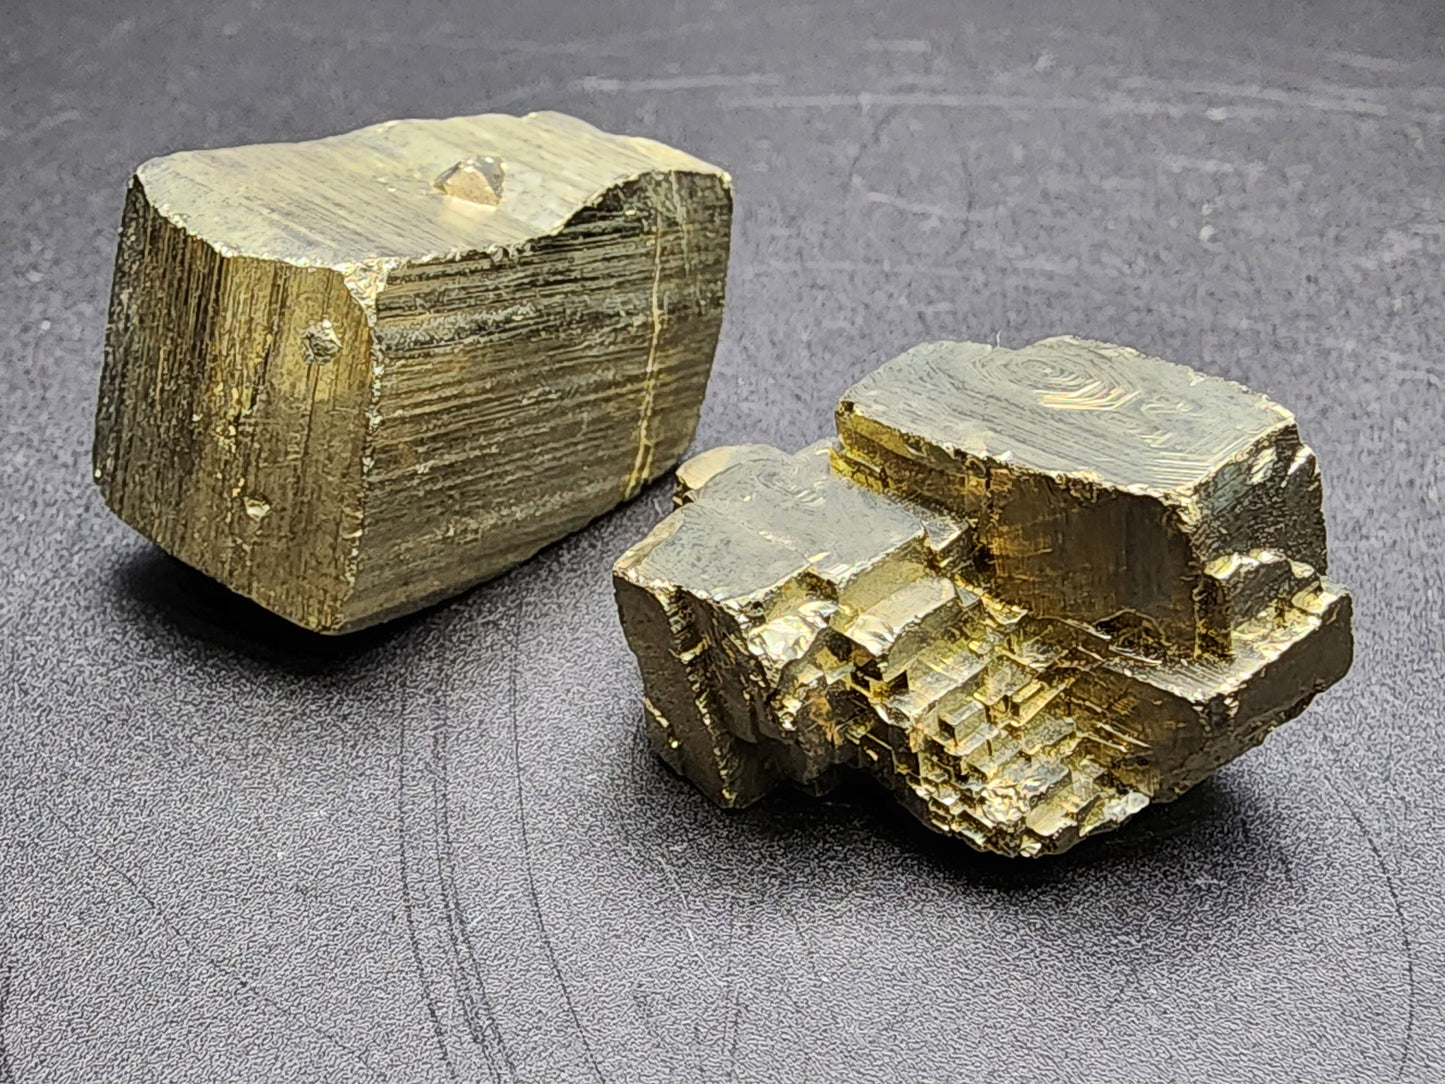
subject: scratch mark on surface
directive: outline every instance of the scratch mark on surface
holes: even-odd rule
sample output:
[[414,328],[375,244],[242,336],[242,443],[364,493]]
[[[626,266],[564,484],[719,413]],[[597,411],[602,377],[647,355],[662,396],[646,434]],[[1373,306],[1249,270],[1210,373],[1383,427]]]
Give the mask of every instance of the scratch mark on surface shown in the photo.
[[898,111],[892,108],[885,108],[879,112],[865,137],[861,142],[849,162],[843,178],[844,184],[849,188],[858,183],[858,167],[866,156],[878,146],[884,128]]
[[15,1084],[16,1080],[4,1036],[4,1030],[13,982],[14,962],[12,958],[6,957],[3,970],[0,974],[0,1084]]
[[[522,775],[518,718],[518,652],[512,651],[508,671],[508,712],[511,732],[516,805],[522,845],[526,887],[533,916],[552,975],[559,989],[564,1005],[582,1045],[591,1072],[598,1081],[605,1081],[587,1033],[583,1026],[558,962],[549,929],[542,914],[533,861]],[[519,613],[514,613],[512,643],[517,643],[520,623]]]
[[80,111],[75,109],[67,109],[48,115],[29,126],[30,133],[34,134],[49,130],[82,118],[84,114]]
[[922,55],[931,52],[931,42],[921,39],[885,39],[869,38],[863,43],[865,50]]
[[1171,101],[1145,96],[1123,89],[1093,96],[1045,97],[988,93],[906,92],[879,92],[859,91],[724,97],[718,104],[730,109],[801,109],[805,110],[858,109],[865,112],[877,107],[936,108],[959,110],[995,110],[1005,112],[1085,112],[1100,116],[1135,116],[1221,120],[1231,117],[1251,119],[1278,117],[1281,108],[1308,109],[1335,114],[1372,117],[1397,116],[1434,123],[1441,118],[1441,113],[1427,110],[1393,111],[1383,103],[1262,87],[1204,83],[1150,84],[1150,88],[1164,93],[1175,91],[1198,96],[1222,96],[1254,105],[1230,105],[1226,109],[1205,101]]
[[1323,54],[1326,59],[1343,65],[1373,72],[1408,72],[1414,66],[1408,62],[1375,56],[1368,54],[1334,51],[1327,51]]
[[556,42],[541,42],[522,40],[475,39],[500,52],[536,55],[593,56],[613,55],[626,57],[635,54],[635,46],[659,42],[674,42],[683,37],[715,31],[716,23],[706,21],[633,33],[621,33],[593,38]]
[[1414,950],[1409,934],[1408,923],[1393,876],[1389,870],[1383,854],[1371,830],[1364,819],[1351,802],[1345,801],[1345,807],[1365,840],[1375,859],[1384,881],[1398,924],[1406,974],[1407,990],[1406,1019],[1399,1057],[1396,1079],[1403,1079],[1413,1045],[1417,987],[1414,963]]
[[702,966],[711,969],[708,960],[696,938],[690,919],[690,906],[675,871],[661,856],[657,854],[656,859],[664,871],[679,903],[679,914],[684,932],[692,946],[694,955]]
[[780,899],[781,907],[793,928],[799,946],[809,974],[816,986],[822,982],[817,966],[816,953],[809,939],[804,930],[796,908],[786,900]]
[[480,966],[456,886],[455,851],[450,824],[447,748],[448,733],[443,720],[433,729],[431,773],[435,854],[448,940],[465,1024],[469,1035],[481,1051],[492,1075],[499,1080],[515,1079],[516,1073],[484,985]]
[[732,98],[720,103],[730,108],[749,109],[797,109],[818,110],[852,108],[865,110],[882,107],[1047,111],[1081,111],[1136,115],[1181,117],[1201,113],[1199,109],[1142,99],[1111,99],[1103,102],[1082,97],[1048,98],[1017,95],[915,92],[874,93],[866,91],[742,97]]
[[881,192],[867,191],[864,195],[865,202],[886,205],[908,213],[946,220],[964,221],[968,218],[967,214],[943,206],[912,201]]
[[780,76],[770,73],[746,73],[733,75],[726,74],[668,77],[628,80],[608,77],[588,76],[577,81],[573,86],[577,89],[591,93],[645,92],[754,86],[778,86],[783,82]]
[[724,974],[724,996],[729,999],[731,1006],[725,1037],[727,1080],[737,1081],[737,1065],[739,1033],[743,1016],[741,993],[736,984],[734,976],[734,964],[736,956],[736,899],[730,896],[728,904],[728,931],[726,941],[727,947]]
[[1157,160],[1160,166],[1174,173],[1194,171],[1210,175],[1231,175],[1242,173],[1253,180],[1264,174],[1268,168],[1263,161],[1250,161],[1238,164],[1225,160],[1193,157],[1173,154],[1162,154]]
[[132,17],[126,17],[118,21],[101,37],[97,43],[98,48],[105,49],[117,44],[131,35],[135,28],[136,20]]
[[743,1006],[738,992],[733,990],[733,1010],[730,1025],[730,1040],[728,1046],[728,1081],[737,1081],[737,1061],[739,1034],[743,1016]]
[[[882,275],[920,275],[932,278],[974,281],[978,279],[977,269],[939,264],[893,263],[885,260],[875,262],[844,260],[763,260],[751,264],[740,272],[741,277],[748,280],[769,277],[774,274],[796,275],[800,272]],[[1010,267],[1046,274],[1071,275],[1078,274],[1075,261],[1062,261],[1047,257],[1024,257],[1011,260]],[[1111,273],[1112,269],[1100,266],[1098,274],[1125,277]],[[1164,311],[1156,305],[1156,311]]]
[[349,1045],[331,1031],[312,1021],[296,1010],[282,1003],[254,982],[220,961],[208,955],[202,946],[181,928],[165,909],[150,895],[139,881],[92,844],[48,802],[37,796],[32,796],[34,801],[84,850],[99,864],[123,881],[171,935],[187,949],[189,953],[213,971],[229,979],[253,997],[300,1024],[304,1029],[347,1055],[370,1072],[377,1079],[389,1079],[381,1071],[371,1065],[364,1052]]
[[1336,97],[1307,91],[1286,90],[1251,84],[1236,84],[1211,81],[1171,81],[1164,83],[1142,77],[1123,79],[1120,85],[1126,89],[1157,89],[1237,100],[1258,101],[1328,112],[1354,113],[1375,116],[1388,116],[1389,110],[1385,105],[1369,100],[1373,92],[1364,88],[1339,88],[1343,93]]
[[[497,1082],[516,1080],[516,1069],[498,1024],[457,887],[456,860],[450,817],[447,719],[452,715],[444,705],[430,731],[430,743],[408,748],[405,712],[400,729],[398,804],[402,889],[408,935],[433,1032],[449,1078],[458,1084],[469,1083],[483,1074]],[[454,1002],[442,1003],[436,990],[443,977],[450,981]],[[412,804],[431,802],[429,811],[408,809],[409,791],[421,788]],[[413,845],[421,849],[416,859],[408,853]],[[435,683],[440,689],[446,685],[444,677]],[[427,917],[434,908],[440,915]],[[413,844],[413,832],[421,833]]]
[[707,22],[657,28],[651,31],[547,42],[457,33],[453,30],[409,34],[383,30],[344,30],[339,33],[328,27],[289,27],[287,33],[293,39],[307,43],[379,46],[411,49],[430,48],[520,56],[585,56],[589,57],[630,56],[635,46],[658,42],[673,42],[682,37],[714,30],[715,24]]
[[421,985],[424,999],[436,1042],[449,1078],[459,1083],[459,1078],[446,1043],[438,1006],[432,991],[421,950],[415,911],[411,896],[411,878],[407,854],[406,826],[407,820],[405,796],[406,790],[406,719],[403,711],[399,726],[398,775],[397,797],[399,838],[398,849],[403,910],[411,949]]
[[756,262],[742,273],[749,278],[760,277],[762,272],[794,274],[801,272],[829,272],[852,273],[856,272],[914,274],[926,276],[956,279],[971,279],[975,275],[969,270],[939,265],[905,264],[889,264],[882,262],[839,260],[769,260]]

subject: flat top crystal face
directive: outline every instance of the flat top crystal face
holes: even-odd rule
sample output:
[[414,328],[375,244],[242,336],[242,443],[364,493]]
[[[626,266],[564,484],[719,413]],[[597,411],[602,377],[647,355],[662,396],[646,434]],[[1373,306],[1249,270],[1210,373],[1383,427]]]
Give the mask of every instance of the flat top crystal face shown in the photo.
[[1122,347],[1061,336],[1018,349],[995,348],[975,343],[935,342],[918,345],[861,380],[844,395],[841,410],[922,442],[1039,471],[1087,478],[1115,487],[1152,492],[1186,490],[1275,430],[1295,424],[1289,411],[1240,385]]
[[565,114],[541,112],[519,117],[497,114],[441,119],[391,121],[347,133],[306,142],[267,144],[182,152],[148,161],[136,173],[151,200],[166,216],[229,255],[250,255],[309,266],[335,266],[367,259],[408,259],[478,251],[549,234],[615,184],[651,172],[689,171],[727,177],[722,170],[650,139],[609,134]]
[[676,583],[719,601],[757,594],[807,570],[828,583],[843,585],[855,580],[885,556],[911,542],[923,542],[924,529],[912,515],[829,473],[826,453],[789,456],[773,448],[755,447],[705,482],[706,501],[686,504],[678,512],[667,545],[654,548],[639,559],[642,576]]

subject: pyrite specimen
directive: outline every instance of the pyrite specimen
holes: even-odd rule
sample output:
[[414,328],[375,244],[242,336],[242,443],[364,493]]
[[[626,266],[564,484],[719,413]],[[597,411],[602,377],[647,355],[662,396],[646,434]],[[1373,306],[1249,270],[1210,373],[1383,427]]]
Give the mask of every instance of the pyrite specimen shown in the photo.
[[1118,346],[1060,336],[1016,351],[960,342],[925,343],[891,361],[850,389],[837,406],[837,436],[793,455],[758,445],[712,449],[678,468],[675,510],[615,564],[614,579],[621,618],[644,677],[646,729],[660,755],[722,806],[746,806],[783,780],[820,793],[852,767],[873,771],[923,823],[984,850],[1010,855],[1050,854],[1123,822],[1151,801],[1169,801],[1258,742],[1346,672],[1352,659],[1351,596],[1327,578],[1319,469],[1288,411],[1243,387]]
[[300,625],[323,632],[348,631],[422,606],[506,569],[622,501],[675,462],[693,436],[722,318],[732,204],[730,179],[718,168],[651,140],[611,135],[559,113],[391,122],[312,142],[179,153],[141,165],[130,184],[119,241],[96,429],[94,471],[106,502],[121,518],[175,556]]

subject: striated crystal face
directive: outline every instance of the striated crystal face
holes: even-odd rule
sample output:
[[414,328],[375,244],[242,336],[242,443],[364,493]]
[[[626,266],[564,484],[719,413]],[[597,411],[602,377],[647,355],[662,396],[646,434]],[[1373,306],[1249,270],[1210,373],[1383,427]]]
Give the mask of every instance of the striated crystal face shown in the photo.
[[724,806],[748,805],[783,780],[820,792],[851,768],[872,771],[926,824],[987,851],[1027,855],[1060,851],[1158,801],[1171,799],[1259,741],[1347,671],[1352,656],[1349,594],[1323,577],[1325,550],[1318,469],[1287,411],[1245,388],[1115,346],[1060,337],[1016,351],[962,343],[927,343],[890,362],[846,393],[838,406],[838,437],[791,455],[760,445],[710,450],[678,468],[677,509],[618,561],[614,574],[621,616],[644,676],[648,733],[662,757]]
[[625,500],[681,457],[694,433],[722,319],[732,211],[731,181],[724,171],[655,141],[607,133],[558,113],[387,122],[320,140],[177,153],[142,164],[131,181],[122,222],[96,422],[93,475],[116,515],[168,552],[259,604],[314,632],[343,633],[416,610],[511,567]]

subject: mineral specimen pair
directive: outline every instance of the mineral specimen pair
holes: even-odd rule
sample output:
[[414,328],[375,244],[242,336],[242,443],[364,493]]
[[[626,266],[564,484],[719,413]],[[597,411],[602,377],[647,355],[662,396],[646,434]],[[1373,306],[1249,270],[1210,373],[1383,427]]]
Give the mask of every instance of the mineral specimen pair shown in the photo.
[[[675,511],[616,564],[615,585],[627,637],[642,666],[648,732],[662,757],[722,805],[746,805],[782,780],[819,791],[855,767],[874,772],[927,824],[986,850],[1028,855],[1060,850],[1190,786],[1285,721],[1349,668],[1350,597],[1327,579],[1318,467],[1287,411],[1243,388],[1119,347],[1060,337],[1018,351],[961,343],[925,343],[882,367],[839,402],[837,438],[791,455],[764,446],[713,449],[679,468]],[[611,136],[557,113],[389,123],[317,142],[178,154],[141,166],[130,188],[120,242],[97,427],[95,473],[109,506],[164,549],[291,620],[320,632],[346,631],[417,608],[503,570],[624,500],[676,462],[692,438],[720,328],[733,198],[724,172],[650,140]]]

